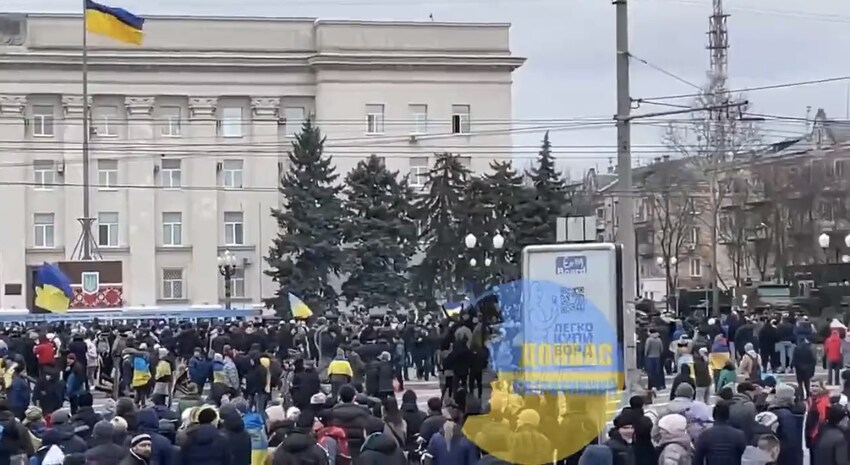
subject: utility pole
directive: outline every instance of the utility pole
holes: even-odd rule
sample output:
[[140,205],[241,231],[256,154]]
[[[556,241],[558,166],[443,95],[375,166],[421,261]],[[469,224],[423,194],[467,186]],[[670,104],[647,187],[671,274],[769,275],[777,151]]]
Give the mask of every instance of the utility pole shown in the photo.
[[726,161],[727,141],[729,134],[729,123],[728,107],[730,100],[727,83],[728,77],[728,40],[727,21],[728,15],[724,12],[723,0],[713,0],[713,14],[709,17],[708,48],[710,55],[710,78],[709,97],[707,105],[722,106],[727,106],[715,114],[709,113],[710,132],[709,136],[714,149],[711,162],[710,194],[711,230],[711,247],[712,315],[719,316],[719,281],[717,248],[718,240],[718,216],[720,208],[720,202],[723,194],[719,185],[719,170],[720,164]]
[[624,363],[627,391],[638,381],[636,358],[636,329],[634,299],[637,295],[636,276],[636,240],[634,232],[634,199],[632,185],[632,166],[630,140],[630,113],[631,109],[629,61],[628,0],[612,0],[616,10],[616,34],[617,122],[617,182],[620,193],[616,209],[617,229],[617,241],[622,244],[623,282],[623,295],[626,301],[624,305],[625,312],[624,319]]

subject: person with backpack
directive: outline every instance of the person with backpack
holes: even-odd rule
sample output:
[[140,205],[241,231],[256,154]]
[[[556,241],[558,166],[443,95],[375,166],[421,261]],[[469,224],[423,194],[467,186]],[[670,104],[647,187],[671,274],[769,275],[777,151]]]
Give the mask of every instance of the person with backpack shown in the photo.
[[744,348],[745,352],[741,359],[739,367],[739,373],[745,376],[748,381],[761,381],[762,365],[762,360],[759,355],[754,349],[753,343],[747,343]]
[[693,456],[693,448],[691,443],[691,439],[687,431],[687,420],[684,416],[677,414],[670,414],[659,420],[658,427],[660,434],[660,443],[658,449],[658,465],[691,465]]
[[328,453],[320,446],[312,434],[312,430],[315,419],[307,409],[299,414],[294,427],[284,438],[282,442],[276,449],[272,458],[272,465],[329,465]]
[[319,424],[315,432],[318,444],[324,449],[328,456],[329,465],[352,465],[352,460],[350,447],[346,433],[344,429],[330,424],[330,420],[325,413],[319,419]]

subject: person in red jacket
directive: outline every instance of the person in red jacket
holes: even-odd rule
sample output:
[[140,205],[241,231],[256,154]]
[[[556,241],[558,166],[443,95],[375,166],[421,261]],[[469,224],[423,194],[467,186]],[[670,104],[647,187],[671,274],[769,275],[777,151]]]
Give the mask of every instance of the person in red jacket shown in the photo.
[[40,373],[43,373],[45,367],[53,367],[55,360],[55,347],[52,341],[49,340],[45,335],[41,335],[38,344],[32,349],[36,357],[39,365]]
[[833,385],[840,385],[840,372],[843,365],[842,340],[838,330],[832,330],[831,334],[824,343],[824,350],[827,363],[828,373],[828,384]]

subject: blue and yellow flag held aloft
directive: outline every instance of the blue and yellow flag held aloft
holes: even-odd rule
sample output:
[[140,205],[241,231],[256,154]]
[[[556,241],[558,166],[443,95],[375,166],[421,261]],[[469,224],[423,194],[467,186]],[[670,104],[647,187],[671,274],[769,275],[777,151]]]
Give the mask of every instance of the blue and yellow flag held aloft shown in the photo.
[[85,11],[86,31],[108,37],[117,41],[137,45],[141,45],[143,41],[143,31],[144,19],[133,14],[123,9],[102,5],[90,0],[85,0]]
[[36,274],[35,283],[35,293],[36,291],[35,305],[45,310],[55,313],[65,313],[69,308],[73,294],[70,278],[54,264],[44,263]]
[[306,319],[313,315],[312,311],[302,300],[291,293],[288,293],[288,296],[291,313],[293,318],[298,319]]

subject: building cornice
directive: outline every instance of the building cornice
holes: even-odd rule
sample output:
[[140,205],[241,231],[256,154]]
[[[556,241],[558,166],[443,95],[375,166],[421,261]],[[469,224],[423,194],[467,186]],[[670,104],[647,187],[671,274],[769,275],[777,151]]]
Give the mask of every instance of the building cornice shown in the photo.
[[[525,62],[525,58],[502,55],[473,54],[465,55],[439,54],[387,54],[323,53],[275,54],[221,54],[203,53],[192,54],[172,52],[150,53],[127,53],[95,52],[89,54],[89,68],[93,70],[115,68],[143,68],[147,70],[154,68],[178,68],[183,71],[197,71],[226,69],[267,72],[280,71],[292,71],[298,69],[371,69],[380,70],[396,68],[442,69],[453,68],[514,71]],[[9,52],[0,54],[0,66],[58,69],[64,68],[79,69],[80,53],[70,51]]]

